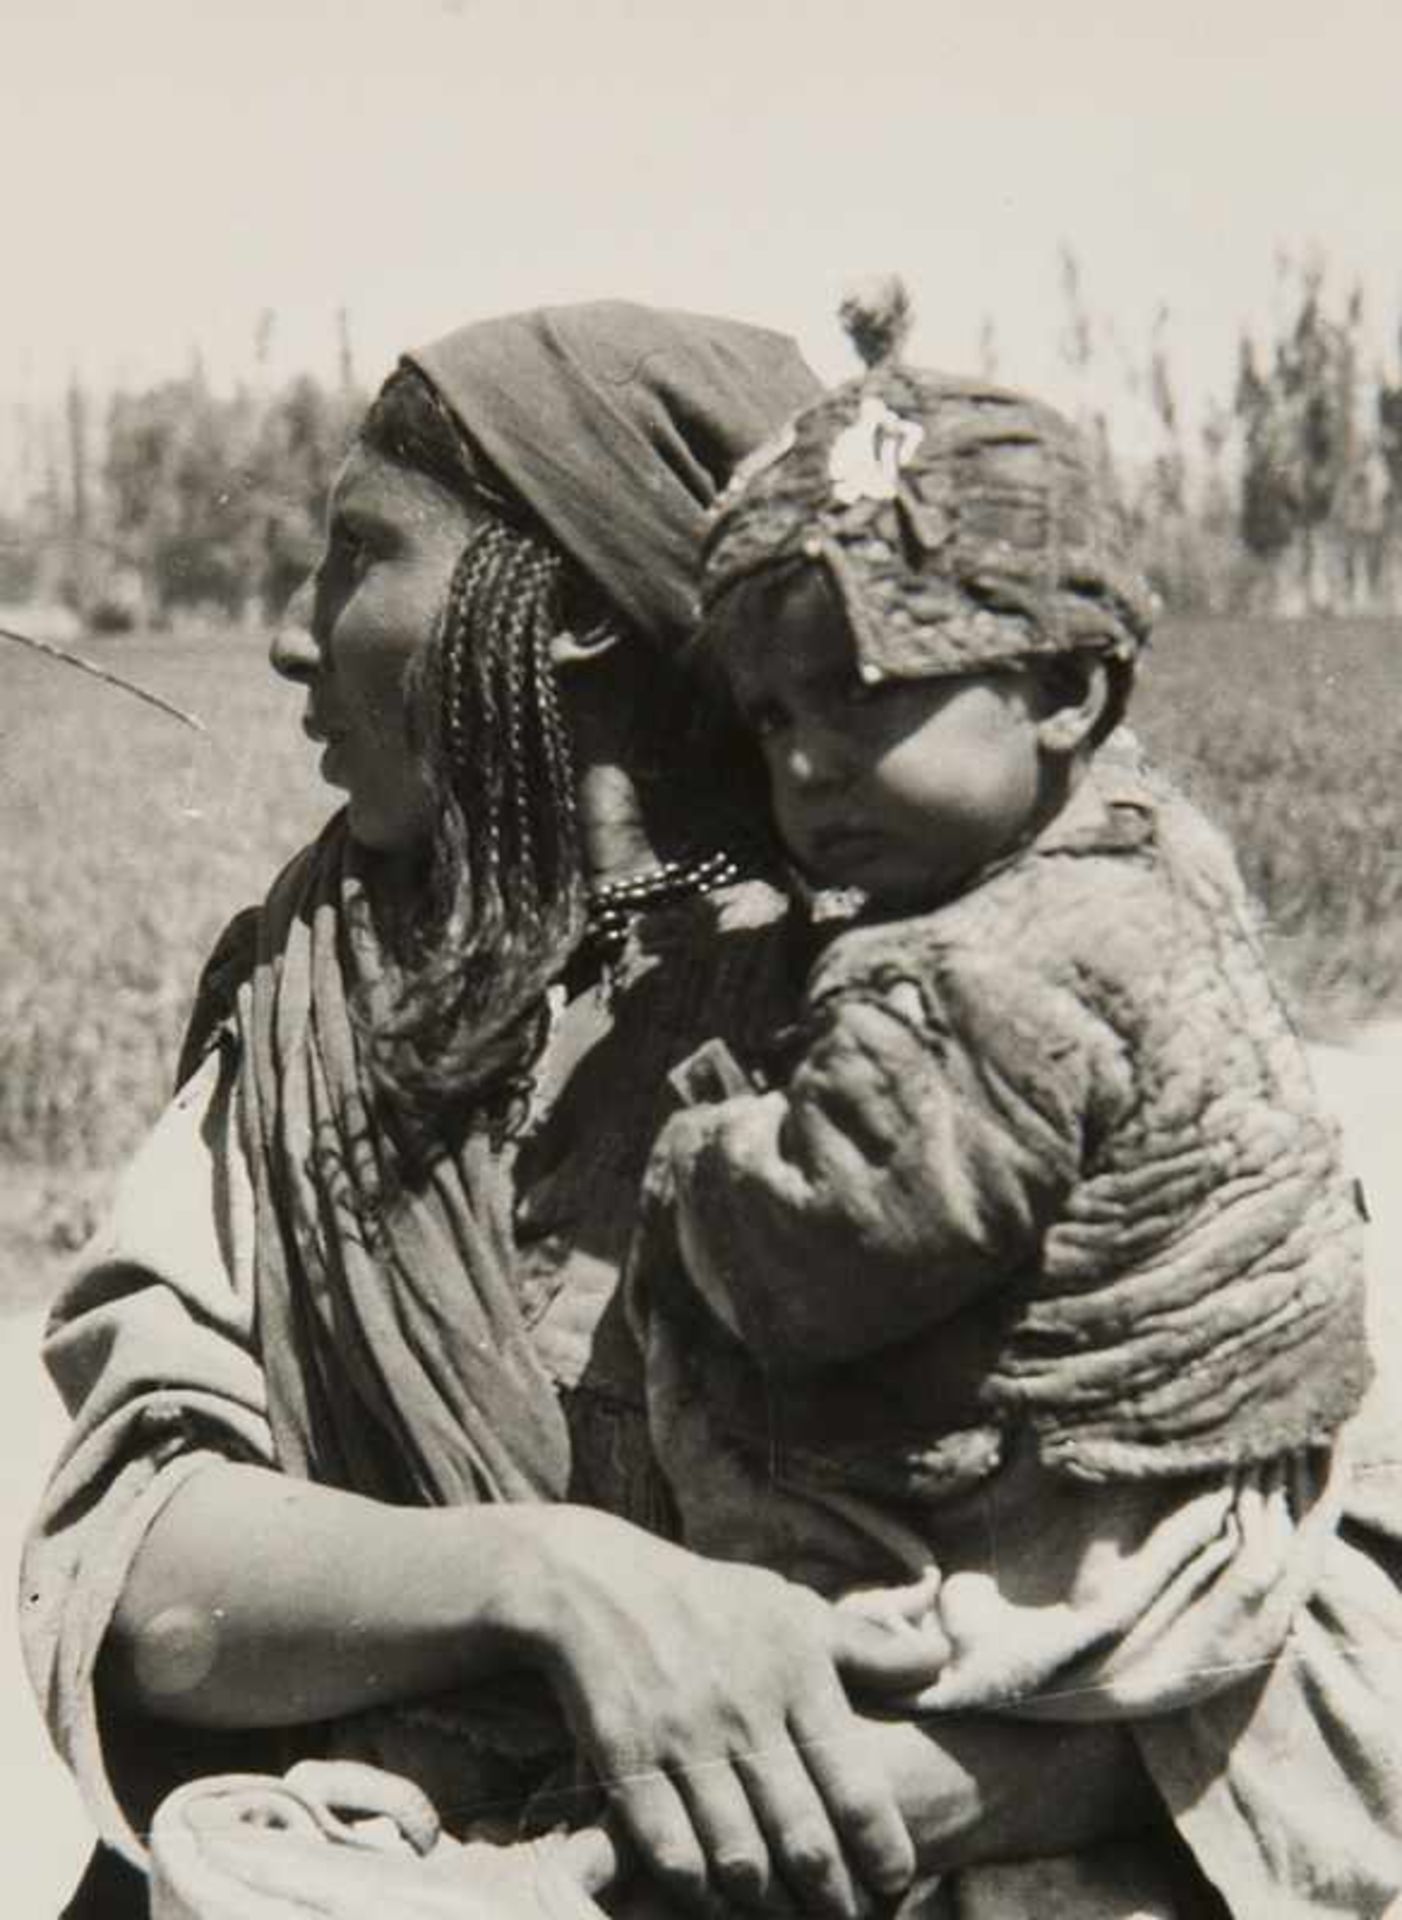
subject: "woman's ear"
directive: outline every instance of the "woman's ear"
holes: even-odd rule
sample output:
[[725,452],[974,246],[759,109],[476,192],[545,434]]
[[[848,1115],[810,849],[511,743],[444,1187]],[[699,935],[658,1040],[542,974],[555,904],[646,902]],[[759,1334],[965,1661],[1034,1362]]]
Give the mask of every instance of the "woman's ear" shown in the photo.
[[1084,655],[1074,660],[1062,659],[1054,663],[1057,670],[1042,674],[1044,708],[1037,724],[1040,745],[1051,754],[1069,757],[1084,748],[1094,737],[1109,701],[1109,679],[1105,662],[1097,657]]

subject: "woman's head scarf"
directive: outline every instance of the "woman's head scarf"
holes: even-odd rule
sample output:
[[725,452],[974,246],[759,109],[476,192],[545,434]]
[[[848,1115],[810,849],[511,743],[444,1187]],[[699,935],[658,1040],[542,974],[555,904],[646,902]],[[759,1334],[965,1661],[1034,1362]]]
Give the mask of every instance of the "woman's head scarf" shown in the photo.
[[472,442],[635,629],[669,651],[679,649],[696,624],[698,555],[708,512],[739,461],[819,391],[817,381],[786,336],[727,319],[608,301],[544,309],[472,323],[405,357],[431,382]]

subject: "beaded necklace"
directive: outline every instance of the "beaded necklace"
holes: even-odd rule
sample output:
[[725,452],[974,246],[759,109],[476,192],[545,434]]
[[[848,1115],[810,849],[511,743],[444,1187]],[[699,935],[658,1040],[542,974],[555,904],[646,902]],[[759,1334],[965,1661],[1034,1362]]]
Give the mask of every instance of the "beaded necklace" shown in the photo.
[[712,891],[740,879],[742,869],[732,853],[720,851],[706,855],[667,861],[642,873],[597,883],[589,889],[587,941],[596,956],[606,964],[617,959],[625,946],[631,919],[641,911]]

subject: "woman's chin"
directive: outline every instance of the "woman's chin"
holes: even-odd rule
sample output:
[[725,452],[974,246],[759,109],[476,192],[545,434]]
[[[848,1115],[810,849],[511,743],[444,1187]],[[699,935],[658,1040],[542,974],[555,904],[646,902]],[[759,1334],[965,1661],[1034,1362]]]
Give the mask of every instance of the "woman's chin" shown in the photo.
[[346,814],[349,835],[358,846],[380,855],[407,856],[419,853],[431,842],[431,827],[420,814],[404,814],[375,806],[351,794],[347,797]]
[[353,802],[348,802],[346,810],[347,829],[351,840],[363,850],[379,854],[394,851],[393,845],[386,837],[380,824],[373,819],[367,820],[359,814]]

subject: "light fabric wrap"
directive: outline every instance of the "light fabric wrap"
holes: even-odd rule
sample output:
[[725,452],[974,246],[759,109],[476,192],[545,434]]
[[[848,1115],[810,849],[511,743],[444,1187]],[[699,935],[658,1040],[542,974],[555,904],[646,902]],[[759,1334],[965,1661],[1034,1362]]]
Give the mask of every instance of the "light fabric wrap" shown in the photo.
[[152,1827],[151,1920],[302,1920],[313,1913],[327,1920],[602,1920],[601,1910],[585,1891],[580,1872],[570,1870],[568,1842],[547,1839],[503,1848],[481,1843],[464,1846],[424,1823],[431,1810],[408,1784],[371,1768],[307,1764],[282,1779],[252,1775],[214,1776],[180,1789],[163,1802]]

